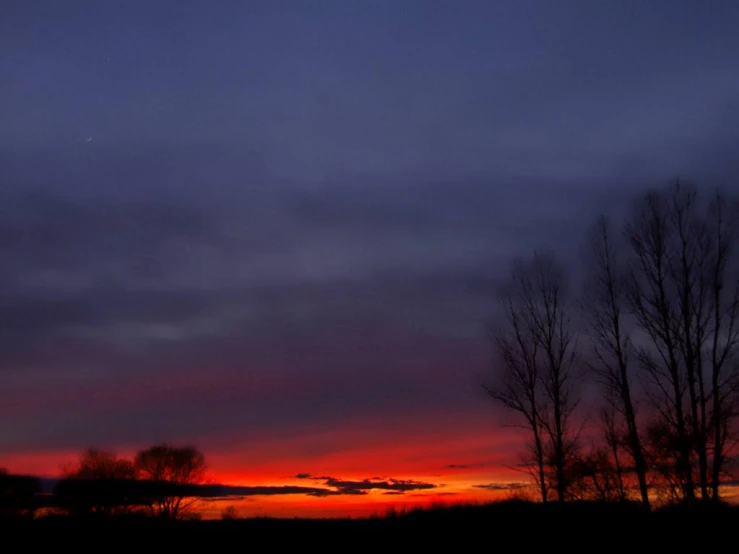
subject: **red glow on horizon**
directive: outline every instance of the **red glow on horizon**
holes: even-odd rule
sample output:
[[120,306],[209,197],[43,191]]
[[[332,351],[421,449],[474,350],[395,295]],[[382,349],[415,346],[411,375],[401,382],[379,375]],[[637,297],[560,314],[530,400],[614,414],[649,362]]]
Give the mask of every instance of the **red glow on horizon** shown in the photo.
[[[436,485],[433,489],[407,491],[403,494],[386,494],[391,491],[372,489],[361,495],[336,495],[317,497],[303,494],[251,496],[207,502],[202,510],[204,517],[220,517],[220,509],[233,504],[241,517],[260,516],[285,517],[358,517],[384,514],[393,509],[400,510],[432,504],[483,502],[506,497],[510,491],[479,488],[480,484],[520,482],[524,480],[524,475],[506,467],[519,439],[514,435],[499,432],[494,434],[484,425],[454,429],[459,422],[449,421],[450,429],[430,428],[410,424],[396,425],[391,434],[375,422],[352,422],[344,427],[300,432],[298,436],[274,438],[247,445],[233,437],[219,437],[204,441],[202,448],[209,463],[209,482],[237,486],[291,486],[328,488],[324,480],[296,478],[298,474],[333,477],[340,480],[393,479],[414,481]],[[11,472],[58,478],[62,465],[76,461],[79,451],[61,450],[50,452],[17,452],[4,455],[0,464]],[[132,456],[136,449],[116,448],[118,455]]]

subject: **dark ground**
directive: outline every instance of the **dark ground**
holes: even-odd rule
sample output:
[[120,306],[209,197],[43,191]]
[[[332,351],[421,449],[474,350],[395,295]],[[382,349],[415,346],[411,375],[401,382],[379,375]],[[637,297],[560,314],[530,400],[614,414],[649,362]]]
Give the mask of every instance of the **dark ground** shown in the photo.
[[718,544],[724,551],[735,551],[739,532],[739,508],[726,506],[688,509],[675,508],[646,513],[636,504],[569,503],[563,506],[510,501],[481,506],[462,506],[413,511],[406,514],[378,518],[356,519],[278,519],[264,518],[229,520],[166,522],[135,518],[80,520],[58,517],[21,521],[0,520],[0,530],[6,544],[15,546],[6,552],[32,551],[63,545],[77,551],[164,551],[178,550],[267,552],[298,548],[350,552],[378,548],[423,550],[479,550],[527,552],[533,549],[545,552],[634,550],[635,554],[646,548],[663,552],[681,552],[687,549],[704,550],[710,544]]

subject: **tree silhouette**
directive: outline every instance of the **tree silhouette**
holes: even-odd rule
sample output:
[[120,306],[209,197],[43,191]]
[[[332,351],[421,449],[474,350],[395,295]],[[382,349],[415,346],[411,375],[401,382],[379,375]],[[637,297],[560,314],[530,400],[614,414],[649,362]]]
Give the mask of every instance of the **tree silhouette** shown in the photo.
[[[574,412],[578,405],[575,336],[569,315],[564,273],[552,256],[535,255],[531,261],[515,264],[507,292],[501,297],[504,316],[491,335],[500,364],[495,384],[486,388],[493,398],[519,416],[517,424],[528,431],[523,463],[535,479],[543,502],[553,490],[558,500],[569,498],[631,499],[635,480],[642,505],[648,509],[655,494],[692,505],[698,499],[720,501],[720,485],[739,439],[739,260],[735,252],[739,227],[739,203],[719,193],[703,195],[694,187],[677,182],[664,189],[650,191],[636,197],[619,233],[613,231],[607,217],[601,216],[591,228],[586,283],[581,300],[584,309],[581,329],[588,345],[583,358],[600,384],[600,433],[588,455],[581,454]],[[649,399],[649,404],[638,406],[641,399]]]
[[673,445],[675,452],[675,470],[682,498],[691,505],[696,497],[696,485],[701,498],[718,500],[720,476],[730,442],[734,438],[739,377],[736,354],[739,331],[739,284],[734,253],[739,212],[736,203],[717,193],[713,198],[703,198],[695,188],[677,182],[667,190],[649,192],[638,199],[624,229],[631,248],[627,298],[641,333],[646,339],[637,349],[638,359],[650,382],[649,392],[656,412],[652,426],[663,431],[652,436],[663,437],[655,447],[664,454],[665,445]]
[[11,475],[4,469],[0,467],[0,519],[33,518],[36,511],[40,506],[41,483],[38,478],[22,475]]
[[229,505],[221,510],[221,519],[224,520],[229,520],[229,521],[238,519],[238,510],[233,505]]
[[137,452],[134,462],[135,469],[139,477],[156,483],[158,492],[150,498],[149,509],[152,516],[165,519],[179,519],[193,507],[199,500],[194,486],[203,482],[207,468],[204,455],[193,446],[178,447],[162,444]]
[[56,486],[55,493],[59,506],[72,516],[112,516],[130,513],[139,502],[132,485],[136,476],[133,461],[118,457],[115,453],[96,449],[88,449],[82,453],[75,464],[64,467],[62,471],[63,477]]
[[[568,487],[567,466],[577,448],[577,434],[572,416],[578,403],[573,370],[575,357],[574,341],[565,289],[565,274],[551,255],[537,254],[528,262],[515,264],[508,290],[503,296],[502,302],[506,317],[504,324],[493,330],[492,337],[502,364],[497,383],[487,388],[490,395],[505,407],[519,414],[525,428],[531,432],[532,459],[542,500],[547,501],[547,489],[552,486],[559,502],[566,500]],[[545,470],[545,464],[554,470],[548,474]]]
[[633,346],[626,324],[626,285],[624,271],[608,220],[602,215],[593,226],[591,233],[589,278],[585,289],[584,302],[588,334],[591,338],[594,361],[589,364],[604,387],[604,422],[607,428],[606,441],[618,467],[618,439],[615,434],[616,418],[624,422],[626,429],[626,445],[633,460],[642,502],[647,509],[650,505],[647,481],[647,468],[640,435],[633,395],[633,381],[631,365]]

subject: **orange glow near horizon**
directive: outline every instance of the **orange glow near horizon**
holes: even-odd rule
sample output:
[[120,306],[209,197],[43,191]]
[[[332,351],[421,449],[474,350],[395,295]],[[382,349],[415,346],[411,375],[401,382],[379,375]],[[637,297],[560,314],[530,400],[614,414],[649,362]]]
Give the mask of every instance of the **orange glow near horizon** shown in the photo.
[[[219,437],[220,446],[201,446],[209,462],[209,482],[235,486],[273,486],[326,487],[325,479],[297,478],[298,474],[352,481],[369,479],[414,481],[434,485],[434,488],[408,491],[402,494],[391,494],[386,490],[371,489],[364,494],[313,496],[302,494],[257,495],[208,500],[202,509],[203,517],[218,518],[223,507],[233,505],[241,517],[263,516],[280,517],[363,517],[383,514],[392,509],[398,510],[433,504],[484,502],[509,496],[510,491],[485,489],[478,486],[492,483],[501,484],[525,481],[525,475],[506,467],[518,440],[516,436],[499,432],[495,435],[480,425],[465,430],[413,428],[396,425],[391,434],[369,423],[354,422],[342,429],[316,430],[290,437],[272,438],[247,446],[234,439]],[[12,472],[58,478],[62,465],[76,461],[79,452],[66,450],[50,452],[19,452],[3,456],[0,465]],[[116,450],[121,456],[132,456],[136,449],[122,448]],[[450,421],[450,427],[458,422]]]
[[[433,484],[435,488],[409,491],[402,494],[389,494],[386,490],[372,489],[361,495],[348,494],[311,497],[306,494],[289,494],[230,496],[203,501],[198,510],[204,519],[218,519],[226,506],[234,506],[239,517],[295,517],[326,518],[382,516],[392,510],[399,511],[432,505],[483,503],[521,494],[535,498],[535,493],[527,488],[520,489],[508,486],[527,482],[527,475],[506,466],[519,447],[519,437],[500,431],[496,434],[486,433],[484,428],[471,428],[455,434],[443,429],[409,429],[395,428],[392,436],[384,436],[382,432],[356,423],[345,428],[302,433],[298,438],[265,440],[248,447],[235,441],[229,442],[229,448],[203,447],[210,466],[208,482],[226,485],[253,487],[284,487],[288,486],[329,488],[325,476],[344,481],[383,480],[393,479]],[[45,477],[59,477],[62,465],[75,461],[80,453],[70,449],[50,452],[21,452],[3,455],[0,465],[15,474],[29,474]],[[738,502],[737,487],[727,486],[722,495],[730,502]],[[118,455],[133,456],[135,449],[120,448]],[[297,474],[307,474],[316,478],[300,478]],[[308,447],[312,444],[321,446],[314,451]],[[486,489],[479,485],[494,485]]]

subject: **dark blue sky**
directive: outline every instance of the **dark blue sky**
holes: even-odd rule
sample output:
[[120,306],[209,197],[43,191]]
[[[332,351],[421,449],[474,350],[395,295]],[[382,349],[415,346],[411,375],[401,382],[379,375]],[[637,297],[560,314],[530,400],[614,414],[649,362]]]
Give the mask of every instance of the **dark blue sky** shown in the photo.
[[[95,444],[128,448],[158,440],[195,441],[214,451],[330,429],[372,425],[419,430],[455,422],[495,432],[495,418],[476,386],[489,358],[483,326],[493,310],[495,285],[513,258],[539,248],[556,248],[566,260],[576,260],[589,222],[604,207],[621,210],[633,192],[680,176],[705,185],[739,189],[739,4],[732,1],[485,1],[140,2],[3,0],[0,11],[0,363],[2,379],[0,454],[71,450]],[[351,446],[343,435],[321,447],[330,453]],[[302,446],[284,454],[301,472]]]

